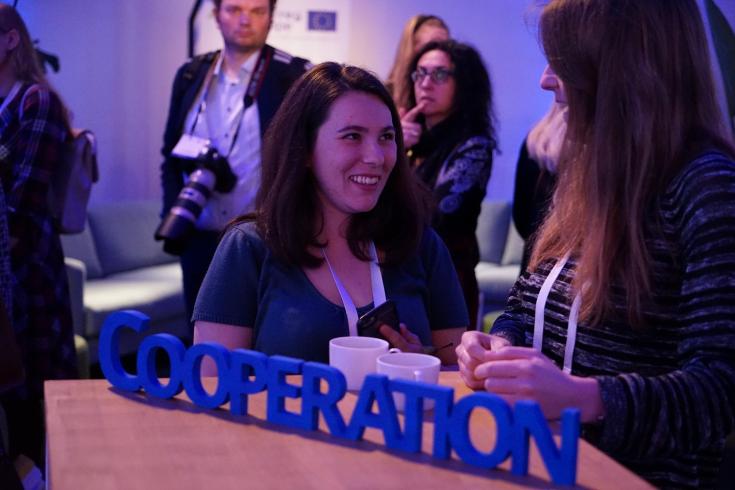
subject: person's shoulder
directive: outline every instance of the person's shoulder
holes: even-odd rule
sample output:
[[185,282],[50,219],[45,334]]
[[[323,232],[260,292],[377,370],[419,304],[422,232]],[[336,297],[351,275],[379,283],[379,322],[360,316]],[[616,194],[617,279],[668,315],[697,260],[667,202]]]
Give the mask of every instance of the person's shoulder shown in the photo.
[[229,254],[258,257],[258,260],[262,260],[269,255],[267,246],[260,234],[254,221],[242,221],[231,224],[224,232],[221,239],[221,247]]
[[34,112],[34,108],[46,112],[53,114],[61,113],[64,106],[61,99],[51,87],[45,83],[25,83],[21,89],[23,94],[20,101],[21,107],[21,114]]
[[287,67],[292,70],[297,70],[301,72],[307,71],[313,67],[313,64],[308,60],[291,54],[278,48],[276,48],[266,44],[265,49],[270,49],[273,53],[273,61],[277,64]]
[[220,51],[218,50],[196,55],[190,58],[180,66],[177,72],[177,76],[187,78],[192,78],[203,68],[207,69],[216,59]]
[[434,256],[437,252],[439,250],[446,247],[443,241],[437,232],[430,226],[425,226],[420,240],[419,251],[424,258]]
[[493,140],[485,135],[479,134],[466,137],[459,142],[447,159],[451,167],[457,162],[472,162],[472,168],[477,169],[485,169],[486,177],[489,178],[489,173],[492,163],[495,144]]
[[701,172],[716,172],[731,173],[735,172],[735,159],[722,151],[714,149],[703,152],[688,163],[684,168],[682,173],[684,176]]
[[189,66],[193,64],[210,63],[214,61],[217,57],[221,50],[215,50],[209,52],[196,55],[188,59],[182,66]]
[[264,243],[259,233],[255,221],[241,221],[230,225],[225,233],[225,236],[235,236],[240,240],[255,244],[261,245]]
[[485,151],[490,153],[494,150],[495,142],[488,135],[480,134],[472,135],[464,139],[459,143],[458,148],[459,153],[471,151]]
[[701,153],[684,165],[676,177],[674,178],[669,186],[669,192],[680,193],[689,189],[695,192],[700,191],[709,183],[721,182],[720,183],[730,182],[732,184],[735,180],[735,161],[733,157],[717,149],[711,149]]
[[28,101],[47,100],[53,97],[53,92],[47,84],[43,83],[24,83],[21,87],[20,91],[23,95],[21,100],[25,102]]
[[701,153],[684,165],[677,175],[669,184],[664,194],[662,212],[676,222],[686,227],[712,219],[729,219],[735,211],[735,160],[726,153],[716,150],[709,150]]
[[441,239],[437,232],[430,226],[425,226],[422,233],[422,237],[421,241],[422,245],[433,244],[438,243],[436,242],[441,242]]

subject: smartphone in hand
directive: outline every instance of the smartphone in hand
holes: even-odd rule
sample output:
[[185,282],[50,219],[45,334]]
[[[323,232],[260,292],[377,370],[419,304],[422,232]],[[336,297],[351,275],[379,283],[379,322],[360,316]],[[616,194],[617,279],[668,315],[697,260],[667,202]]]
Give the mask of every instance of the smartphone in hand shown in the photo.
[[359,336],[365,336],[382,338],[378,328],[384,324],[388,325],[396,331],[400,331],[399,326],[399,320],[395,303],[389,300],[367,312],[358,319],[357,326]]

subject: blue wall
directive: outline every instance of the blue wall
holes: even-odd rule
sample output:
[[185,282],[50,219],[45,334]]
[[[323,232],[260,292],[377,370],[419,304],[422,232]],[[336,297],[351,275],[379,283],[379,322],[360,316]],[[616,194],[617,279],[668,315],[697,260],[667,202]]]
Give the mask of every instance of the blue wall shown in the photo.
[[[40,48],[60,56],[62,71],[49,77],[75,115],[75,126],[92,128],[99,137],[101,178],[93,193],[92,201],[144,198],[159,198],[159,153],[172,81],[176,68],[186,59],[188,14],[193,1],[183,0],[20,0],[19,8]],[[403,24],[415,13],[435,13],[447,21],[454,37],[475,45],[482,53],[490,70],[494,86],[501,154],[497,155],[487,197],[494,199],[511,199],[516,159],[519,147],[529,128],[545,111],[552,97],[537,86],[545,62],[536,40],[534,0],[333,0],[349,3],[351,13],[349,21],[350,45],[348,62],[369,68],[383,76],[388,74]],[[715,0],[731,21],[735,21],[735,1]]]

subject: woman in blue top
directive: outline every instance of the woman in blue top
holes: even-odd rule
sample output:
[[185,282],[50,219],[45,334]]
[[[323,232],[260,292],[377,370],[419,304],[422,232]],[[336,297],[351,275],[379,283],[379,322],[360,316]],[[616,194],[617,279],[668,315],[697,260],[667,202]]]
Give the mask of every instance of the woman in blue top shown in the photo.
[[[323,362],[328,361],[328,341],[335,337],[356,334],[355,319],[386,299],[394,300],[402,324],[398,332],[384,325],[379,331],[394,347],[413,352],[458,342],[469,321],[458,280],[445,246],[428,225],[427,201],[405,160],[399,115],[387,90],[374,76],[358,68],[324,62],[295,83],[274,118],[264,140],[261,187],[257,199],[257,213],[245,217],[229,229],[220,243],[195,305],[195,342],[216,341],[230,348],[252,348],[270,355],[278,354]],[[445,364],[457,362],[453,349],[440,349],[437,354]]]

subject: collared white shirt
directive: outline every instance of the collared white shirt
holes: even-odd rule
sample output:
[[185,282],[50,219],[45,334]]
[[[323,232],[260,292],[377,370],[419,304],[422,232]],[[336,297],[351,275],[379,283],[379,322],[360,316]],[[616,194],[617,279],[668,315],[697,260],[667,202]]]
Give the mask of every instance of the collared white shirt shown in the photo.
[[[208,139],[221,155],[226,156],[232,170],[237,177],[237,183],[231,192],[225,194],[214,192],[208,201],[197,222],[197,228],[207,230],[222,230],[230,220],[244,213],[254,211],[255,198],[260,182],[261,146],[260,125],[257,100],[243,111],[245,94],[257,61],[260,55],[259,51],[250,56],[240,68],[236,79],[228,76],[222,66],[224,56],[220,53],[213,70],[211,79],[206,81],[195,103],[189,111],[185,123],[185,130],[195,136]],[[197,120],[197,115],[204,96],[207,102]]]

